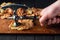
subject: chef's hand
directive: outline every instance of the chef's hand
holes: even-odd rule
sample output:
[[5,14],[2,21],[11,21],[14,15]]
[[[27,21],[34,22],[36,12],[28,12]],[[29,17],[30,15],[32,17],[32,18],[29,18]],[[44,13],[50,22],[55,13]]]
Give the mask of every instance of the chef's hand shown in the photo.
[[[60,18],[56,18],[56,16],[60,15],[59,11],[60,13],[60,1],[57,1],[54,3],[42,10],[41,15],[42,16],[39,20],[39,21],[42,27],[43,26],[44,26],[46,22],[46,20],[48,20],[47,24],[50,25],[50,24],[59,23],[60,22]],[[51,20],[52,19],[54,20]]]

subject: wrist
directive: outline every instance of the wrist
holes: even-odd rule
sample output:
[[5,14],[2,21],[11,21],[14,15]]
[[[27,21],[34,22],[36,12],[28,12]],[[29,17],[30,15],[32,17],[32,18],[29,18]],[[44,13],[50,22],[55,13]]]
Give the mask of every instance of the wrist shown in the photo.
[[56,0],[59,1],[60,1],[60,0]]
[[56,1],[55,4],[56,9],[57,7],[60,8],[60,1]]
[[[60,5],[59,7],[60,3],[60,0],[57,0],[58,6],[59,11],[60,9]],[[60,10],[58,13],[58,16],[60,16]]]

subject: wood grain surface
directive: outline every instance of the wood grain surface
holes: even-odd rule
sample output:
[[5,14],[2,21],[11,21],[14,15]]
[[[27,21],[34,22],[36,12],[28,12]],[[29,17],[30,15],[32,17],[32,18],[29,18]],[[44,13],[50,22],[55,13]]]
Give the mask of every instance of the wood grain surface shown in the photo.
[[28,30],[21,30],[23,31],[16,30],[12,30],[8,27],[11,21],[12,21],[14,20],[9,20],[3,19],[5,20],[0,19],[0,33],[9,34],[60,34],[60,29],[57,24],[56,27],[51,26],[49,27],[50,26],[46,27],[41,27],[38,21],[37,19],[36,25],[32,28]]

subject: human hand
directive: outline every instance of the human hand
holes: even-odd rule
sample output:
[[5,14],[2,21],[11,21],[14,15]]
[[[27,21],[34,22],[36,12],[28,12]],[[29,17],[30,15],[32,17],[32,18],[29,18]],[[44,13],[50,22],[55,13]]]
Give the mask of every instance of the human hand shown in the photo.
[[[56,1],[56,2],[42,10],[41,15],[42,17],[39,19],[41,26],[45,26],[43,25],[47,22],[45,21],[48,20],[47,24],[50,25],[50,24],[59,23],[60,22],[60,18],[56,18],[56,15],[57,17],[60,13],[60,1]],[[58,22],[56,21],[59,20]],[[54,20],[51,20],[52,19]]]

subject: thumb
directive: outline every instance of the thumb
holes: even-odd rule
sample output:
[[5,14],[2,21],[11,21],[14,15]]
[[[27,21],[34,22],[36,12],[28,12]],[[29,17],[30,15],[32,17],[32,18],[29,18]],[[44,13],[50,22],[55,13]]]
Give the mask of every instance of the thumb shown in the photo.
[[45,23],[48,18],[48,16],[46,14],[42,16],[39,20],[41,26],[44,26]]

